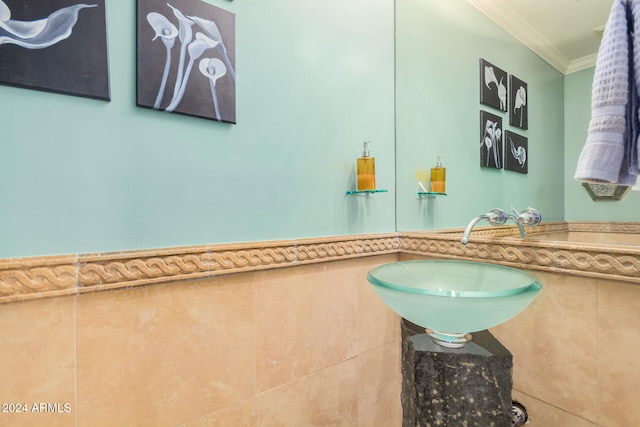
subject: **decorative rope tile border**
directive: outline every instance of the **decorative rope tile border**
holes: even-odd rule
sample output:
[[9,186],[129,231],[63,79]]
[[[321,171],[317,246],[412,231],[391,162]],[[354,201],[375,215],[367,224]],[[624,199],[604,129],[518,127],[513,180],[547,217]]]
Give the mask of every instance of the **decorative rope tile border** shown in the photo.
[[[640,283],[640,246],[589,244],[519,238],[516,227],[481,227],[474,231],[472,242],[465,246],[459,242],[463,230],[457,229],[410,233],[393,233],[236,244],[212,245],[110,253],[12,259],[0,260],[0,303],[10,302],[185,280],[229,274],[310,264],[387,254],[402,254],[493,262],[525,269],[540,270]],[[544,232],[583,231],[640,233],[640,224],[633,223],[612,225],[595,223],[547,223],[535,231]]]
[[80,255],[78,261],[78,291],[82,293],[100,290],[165,282],[176,280],[183,280],[199,278],[208,276],[209,249],[205,246],[168,249],[162,249],[155,251],[130,251],[117,253]]
[[207,277],[211,276],[318,263],[369,256],[399,253],[399,239],[396,233],[387,234],[337,237],[237,244],[231,244],[94,254],[87,254],[62,257],[44,257],[9,260],[0,260],[0,303],[105,290]]
[[568,225],[568,231],[585,232],[621,233],[640,234],[640,223],[636,222],[570,222]]
[[547,271],[613,280],[619,280],[640,284],[640,248],[633,246],[590,244],[554,241],[517,239],[502,240],[490,237],[478,236],[467,245],[461,245],[458,236],[415,234],[415,233],[401,235],[401,252],[422,256],[492,262],[524,269]]
[[12,302],[26,299],[74,294],[77,281],[77,271],[76,266],[77,256],[36,257],[16,259],[6,259],[0,260],[0,302]]

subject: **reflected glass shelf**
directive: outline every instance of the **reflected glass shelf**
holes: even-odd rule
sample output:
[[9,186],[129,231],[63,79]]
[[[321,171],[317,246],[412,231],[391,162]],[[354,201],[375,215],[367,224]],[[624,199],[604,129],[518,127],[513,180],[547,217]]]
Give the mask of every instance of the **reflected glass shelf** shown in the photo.
[[447,193],[435,192],[417,192],[418,196],[430,198],[438,196],[447,196]]
[[347,195],[362,194],[384,193],[388,192],[388,190],[382,189],[377,189],[375,190],[350,190],[346,192]]

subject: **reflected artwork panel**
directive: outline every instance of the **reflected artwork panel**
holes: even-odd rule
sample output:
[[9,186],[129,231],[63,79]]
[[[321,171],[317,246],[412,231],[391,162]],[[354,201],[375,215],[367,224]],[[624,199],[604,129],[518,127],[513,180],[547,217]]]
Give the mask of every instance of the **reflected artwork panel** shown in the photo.
[[480,111],[480,158],[482,167],[502,169],[502,118],[486,111]]
[[505,162],[504,169],[524,174],[528,174],[528,138],[508,130],[505,133]]
[[484,59],[480,59],[480,102],[497,109],[503,112],[507,112],[507,73],[503,70]]
[[517,127],[524,130],[528,130],[528,88],[527,83],[510,74],[510,110],[509,114],[510,120],[510,125]]

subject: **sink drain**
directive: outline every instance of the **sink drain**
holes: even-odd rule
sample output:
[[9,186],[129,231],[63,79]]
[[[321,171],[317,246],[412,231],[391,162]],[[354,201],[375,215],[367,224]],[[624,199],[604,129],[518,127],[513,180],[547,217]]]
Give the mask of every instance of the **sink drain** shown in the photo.
[[511,409],[512,416],[512,427],[522,426],[527,422],[528,418],[527,412],[525,407],[517,401],[512,401],[512,411]]

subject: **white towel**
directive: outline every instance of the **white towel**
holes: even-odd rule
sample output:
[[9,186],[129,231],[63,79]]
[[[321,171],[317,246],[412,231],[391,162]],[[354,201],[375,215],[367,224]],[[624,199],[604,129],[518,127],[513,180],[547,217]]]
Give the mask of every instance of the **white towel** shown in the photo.
[[629,99],[630,107],[628,110],[628,116],[630,120],[630,132],[628,156],[629,173],[636,176],[640,176],[640,153],[639,149],[640,127],[640,95],[639,91],[640,87],[640,1],[636,0],[628,0],[631,13],[632,28],[630,48],[631,49],[630,56],[633,62],[633,70],[630,82]]
[[636,179],[629,171],[627,159],[630,153],[625,154],[630,145],[625,149],[626,138],[630,136],[627,132],[627,108],[629,100],[630,78],[632,82],[631,87],[635,87],[635,78],[633,72],[635,60],[629,61],[629,45],[632,31],[627,18],[627,6],[637,5],[640,0],[614,0],[598,53],[592,91],[592,114],[589,126],[587,140],[579,159],[575,175],[576,179],[589,181],[628,184],[635,183]]

